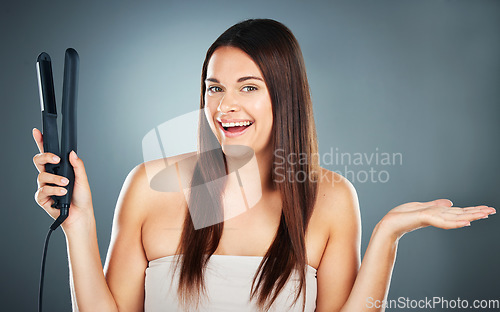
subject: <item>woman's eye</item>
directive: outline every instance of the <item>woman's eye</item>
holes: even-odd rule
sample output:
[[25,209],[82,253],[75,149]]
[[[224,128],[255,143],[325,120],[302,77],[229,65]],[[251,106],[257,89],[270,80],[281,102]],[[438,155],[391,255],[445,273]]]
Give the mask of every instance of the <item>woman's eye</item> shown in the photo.
[[257,90],[257,88],[253,86],[246,86],[242,88],[242,90],[248,92]]
[[212,86],[207,89],[210,92],[221,92],[222,90],[223,89],[217,86]]

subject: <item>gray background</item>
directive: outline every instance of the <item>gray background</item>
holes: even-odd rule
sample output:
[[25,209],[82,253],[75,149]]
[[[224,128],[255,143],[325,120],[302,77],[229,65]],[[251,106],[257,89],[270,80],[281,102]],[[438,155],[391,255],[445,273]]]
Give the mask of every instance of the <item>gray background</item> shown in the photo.
[[[206,50],[219,34],[236,22],[251,17],[275,18],[291,28],[302,47],[312,91],[321,154],[337,148],[342,152],[370,154],[376,152],[402,153],[403,162],[390,166],[351,166],[348,170],[386,170],[391,176],[386,183],[353,181],[359,196],[363,227],[362,253],[366,248],[373,228],[388,210],[404,202],[449,198],[459,207],[483,204],[499,207],[500,148],[498,143],[500,102],[500,1],[333,1],[275,0],[243,2],[227,1],[195,1],[175,2],[157,1],[75,2],[49,1],[5,1],[0,11],[1,61],[0,71],[2,168],[1,180],[2,210],[1,304],[4,311],[32,311],[36,308],[40,263],[43,241],[52,219],[32,200],[36,189],[36,171],[31,161],[37,150],[31,136],[31,128],[41,126],[35,64],[36,56],[44,50],[52,56],[57,98],[60,106],[64,51],[71,46],[79,52],[81,61],[79,95],[78,151],[86,166],[93,194],[101,256],[104,261],[110,237],[113,210],[122,184],[128,172],[142,161],[141,141],[145,134],[160,123],[198,108],[200,67]],[[447,299],[500,299],[500,279],[499,216],[493,216],[488,220],[475,221],[470,228],[447,230],[428,228],[407,234],[401,240],[389,295],[390,300],[402,296],[417,300],[437,296]],[[47,259],[44,301],[46,311],[70,311],[66,248],[63,234],[59,229],[52,238]],[[326,168],[342,172],[344,166],[329,163]]]

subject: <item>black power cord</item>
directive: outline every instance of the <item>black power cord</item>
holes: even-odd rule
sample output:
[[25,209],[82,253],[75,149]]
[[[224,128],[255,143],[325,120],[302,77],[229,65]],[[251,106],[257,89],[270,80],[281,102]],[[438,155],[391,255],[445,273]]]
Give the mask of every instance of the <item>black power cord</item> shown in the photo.
[[43,287],[44,277],[46,258],[47,251],[50,238],[52,232],[60,226],[64,221],[67,217],[69,212],[69,205],[62,204],[62,206],[60,209],[60,215],[53,223],[50,227],[46,237],[44,246],[43,250],[41,266],[40,277],[39,291],[38,308],[38,312],[42,312]]
[[48,232],[45,241],[42,258],[41,268],[40,279],[39,290],[38,311],[41,312],[42,310],[43,287],[45,266],[46,256],[48,245],[48,244],[51,234],[53,231],[52,227],[51,227]]

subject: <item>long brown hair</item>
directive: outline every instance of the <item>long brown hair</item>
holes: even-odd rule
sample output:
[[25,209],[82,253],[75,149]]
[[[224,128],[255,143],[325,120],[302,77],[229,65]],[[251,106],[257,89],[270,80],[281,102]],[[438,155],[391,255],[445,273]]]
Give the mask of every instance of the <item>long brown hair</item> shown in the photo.
[[[268,89],[271,100],[273,113],[272,144],[274,152],[271,177],[273,181],[273,187],[280,192],[282,207],[280,222],[275,238],[259,266],[253,280],[250,300],[257,296],[257,304],[263,311],[268,311],[294,270],[298,272],[300,289],[294,300],[294,305],[303,291],[303,311],[305,307],[305,280],[307,265],[307,256],[305,244],[305,235],[316,199],[317,191],[317,176],[319,165],[313,155],[317,155],[317,140],[309,88],[302,53],[295,37],[287,27],[276,21],[268,19],[249,19],[234,25],[217,38],[208,50],[202,67],[200,113],[198,136],[198,158],[191,183],[191,191],[180,243],[176,254],[183,255],[181,263],[177,256],[176,267],[181,264],[178,293],[181,302],[185,307],[195,301],[198,308],[200,292],[206,294],[203,273],[209,259],[218,247],[223,231],[223,214],[221,203],[221,193],[225,185],[226,161],[224,154],[203,113],[205,105],[204,97],[208,63],[217,47],[228,46],[239,48],[250,56],[260,69]],[[289,155],[306,155],[307,163],[277,161],[277,150],[285,157]],[[299,180],[283,179],[285,173],[292,177],[307,177]],[[195,225],[200,223],[213,224],[195,230]],[[212,207],[205,204],[212,201]]]

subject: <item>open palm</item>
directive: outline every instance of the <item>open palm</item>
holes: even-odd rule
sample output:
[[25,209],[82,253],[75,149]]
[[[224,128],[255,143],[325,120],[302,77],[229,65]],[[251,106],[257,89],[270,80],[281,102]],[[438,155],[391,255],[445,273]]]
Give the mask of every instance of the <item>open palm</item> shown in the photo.
[[467,207],[453,207],[453,203],[447,199],[439,199],[428,202],[411,202],[403,204],[394,208],[384,216],[383,221],[390,227],[392,231],[398,238],[411,231],[428,226],[432,226],[445,229],[451,229],[458,228],[470,225],[470,222],[488,217],[488,215],[496,213],[495,209],[484,205]]

